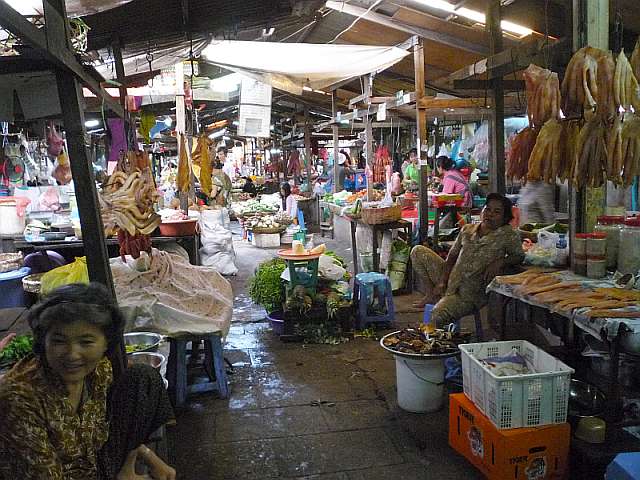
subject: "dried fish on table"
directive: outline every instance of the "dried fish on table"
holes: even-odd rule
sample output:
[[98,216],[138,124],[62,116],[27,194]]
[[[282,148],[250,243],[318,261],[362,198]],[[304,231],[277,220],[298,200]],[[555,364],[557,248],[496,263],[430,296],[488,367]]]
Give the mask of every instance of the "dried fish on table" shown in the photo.
[[600,309],[594,309],[596,310],[591,310],[585,313],[586,316],[590,318],[640,318],[640,310],[622,310]]

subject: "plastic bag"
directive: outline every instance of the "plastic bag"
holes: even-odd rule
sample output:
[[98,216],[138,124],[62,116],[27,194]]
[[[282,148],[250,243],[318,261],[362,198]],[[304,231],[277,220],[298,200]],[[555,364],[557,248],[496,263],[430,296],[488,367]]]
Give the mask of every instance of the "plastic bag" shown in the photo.
[[70,284],[77,283],[89,284],[89,276],[86,261],[86,257],[77,257],[74,262],[52,270],[44,274],[41,279],[41,293],[45,295],[59,287]]
[[64,140],[59,135],[53,122],[49,122],[49,133],[47,137],[47,142],[48,146],[47,149],[48,153],[52,156],[57,157],[62,153],[63,149]]

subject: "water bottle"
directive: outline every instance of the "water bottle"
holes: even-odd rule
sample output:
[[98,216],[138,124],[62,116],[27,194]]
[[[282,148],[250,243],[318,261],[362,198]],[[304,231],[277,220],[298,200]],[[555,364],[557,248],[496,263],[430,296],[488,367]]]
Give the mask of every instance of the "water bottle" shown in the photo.
[[556,243],[556,265],[563,266],[567,264],[568,257],[567,246],[567,240],[565,234],[559,234],[559,237]]

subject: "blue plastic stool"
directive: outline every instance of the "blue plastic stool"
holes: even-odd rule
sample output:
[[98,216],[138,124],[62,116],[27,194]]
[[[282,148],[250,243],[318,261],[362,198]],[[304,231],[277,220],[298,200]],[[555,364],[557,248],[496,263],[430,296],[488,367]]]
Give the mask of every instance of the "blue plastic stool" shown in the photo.
[[[371,324],[393,324],[395,314],[395,310],[390,280],[386,275],[374,272],[363,273],[357,274],[354,281],[354,290],[353,297],[354,301],[357,305],[356,328],[360,329]],[[384,313],[375,314],[370,312],[370,303],[377,301],[379,308],[384,309]]]
[[[188,394],[211,391],[217,391],[221,399],[228,398],[229,390],[224,362],[222,342],[222,337],[220,331],[215,333],[194,335],[181,335],[169,338],[170,342],[170,351],[167,369],[168,389],[170,398],[175,408],[184,405]],[[209,381],[201,383],[188,384],[187,365],[187,353],[199,352],[199,344],[204,340],[204,359],[203,366]],[[192,342],[192,350],[188,351],[186,346],[188,342]]]

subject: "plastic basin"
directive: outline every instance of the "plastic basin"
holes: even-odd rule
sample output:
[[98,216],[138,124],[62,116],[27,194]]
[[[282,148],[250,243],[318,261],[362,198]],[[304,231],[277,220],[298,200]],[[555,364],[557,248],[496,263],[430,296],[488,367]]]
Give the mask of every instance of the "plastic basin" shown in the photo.
[[196,231],[197,219],[187,219],[189,220],[169,221],[163,221],[159,227],[161,235],[164,236],[174,237],[181,236],[188,236],[195,235]]
[[270,322],[272,330],[276,335],[283,335],[285,327],[284,312],[280,311],[269,313],[266,315]]
[[4,308],[23,307],[29,305],[23,288],[22,279],[31,273],[31,269],[28,267],[22,267],[22,268],[4,273],[0,273],[0,290],[1,288],[3,293],[0,299],[0,308]]

